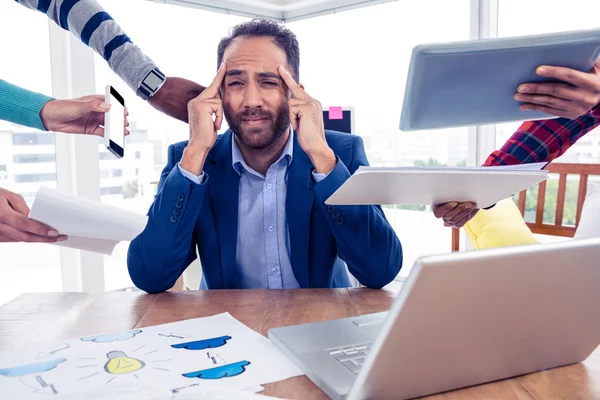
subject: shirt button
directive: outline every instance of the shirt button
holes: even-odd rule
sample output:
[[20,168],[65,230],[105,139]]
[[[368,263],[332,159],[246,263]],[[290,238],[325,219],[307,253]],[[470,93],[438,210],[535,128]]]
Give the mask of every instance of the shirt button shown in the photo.
[[271,189],[273,185],[270,183],[269,183],[266,185],[267,189]]
[[271,271],[271,272],[274,276],[277,272],[277,269],[273,268]]
[[267,228],[269,232],[272,232],[274,230],[273,226],[268,226],[268,228]]

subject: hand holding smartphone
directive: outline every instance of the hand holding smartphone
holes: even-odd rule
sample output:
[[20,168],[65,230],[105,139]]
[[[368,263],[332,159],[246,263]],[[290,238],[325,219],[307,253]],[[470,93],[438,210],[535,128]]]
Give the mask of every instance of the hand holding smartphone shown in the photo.
[[125,106],[123,97],[111,86],[106,85],[105,102],[111,105],[111,107],[109,111],[105,113],[104,134],[106,148],[117,157],[122,158],[124,155],[125,119]]

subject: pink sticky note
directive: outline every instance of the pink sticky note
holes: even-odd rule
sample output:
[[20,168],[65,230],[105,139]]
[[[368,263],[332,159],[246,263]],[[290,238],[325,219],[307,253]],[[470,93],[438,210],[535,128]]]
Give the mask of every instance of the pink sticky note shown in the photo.
[[336,106],[332,106],[334,107],[329,107],[328,114],[328,116],[330,120],[338,120],[343,119],[343,114],[342,107]]

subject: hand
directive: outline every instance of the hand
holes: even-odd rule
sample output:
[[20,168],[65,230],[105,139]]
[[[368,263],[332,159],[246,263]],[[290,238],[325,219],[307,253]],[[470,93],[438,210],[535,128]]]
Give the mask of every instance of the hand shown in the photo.
[[0,242],[37,242],[52,243],[66,240],[67,236],[63,235],[59,235],[57,231],[50,227],[28,218],[29,213],[29,209],[23,198],[19,195],[4,189],[0,188]]
[[461,228],[471,219],[476,215],[479,210],[475,203],[469,202],[449,202],[447,203],[439,204],[433,206],[433,211],[436,218],[442,218],[445,226],[451,226],[457,228]]
[[539,76],[559,79],[561,83],[529,83],[521,85],[517,89],[519,93],[515,94],[515,99],[524,103],[521,107],[521,111],[530,110],[539,111],[556,116],[574,119],[586,113],[600,103],[600,58],[588,73],[578,71],[568,68],[548,66],[541,66],[535,71]]
[[301,85],[296,82],[288,71],[282,65],[278,65],[278,71],[283,80],[291,92],[292,96],[289,101],[290,119],[293,129],[298,133],[298,140],[301,147],[307,154],[311,160],[317,173],[322,173],[327,174],[335,168],[336,160],[335,155],[328,145],[325,137],[322,108],[320,103],[305,92]]
[[[104,114],[110,109],[110,105],[104,102],[105,98],[104,95],[91,95],[73,99],[62,100],[56,99],[51,100],[45,104],[40,113],[40,117],[45,128],[50,131],[77,134],[104,136],[104,128],[99,125],[104,125]],[[126,127],[130,125],[126,117],[125,119],[125,136],[129,135],[129,131]],[[125,117],[129,114],[125,107]]]
[[167,77],[166,81],[154,95],[147,100],[151,106],[167,115],[187,123],[188,121],[188,103],[202,93],[204,87],[192,81],[183,78],[175,77]]
[[[223,118],[223,107],[219,92],[221,86],[226,72],[226,65],[222,63],[212,83],[198,96],[188,103],[188,107],[190,138],[188,145],[184,151],[181,163],[181,167],[190,172],[196,175],[200,175],[202,171],[206,156],[216,141],[217,133],[221,126]],[[213,114],[215,118],[213,121]]]

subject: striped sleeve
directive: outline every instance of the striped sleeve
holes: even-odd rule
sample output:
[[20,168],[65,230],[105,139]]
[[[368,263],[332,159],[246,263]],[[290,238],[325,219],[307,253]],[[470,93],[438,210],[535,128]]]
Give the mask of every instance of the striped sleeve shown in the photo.
[[562,155],[583,136],[600,125],[600,104],[587,113],[575,119],[560,118],[537,121],[528,121],[522,124],[519,128],[501,148],[493,152],[487,159],[483,166],[509,165],[542,162],[550,162]]
[[15,0],[22,5],[44,13],[60,27],[71,32],[83,42],[106,60],[110,68],[136,92],[142,80],[150,70],[157,67],[153,61],[142,52],[140,48],[136,46],[109,14],[94,0]]

